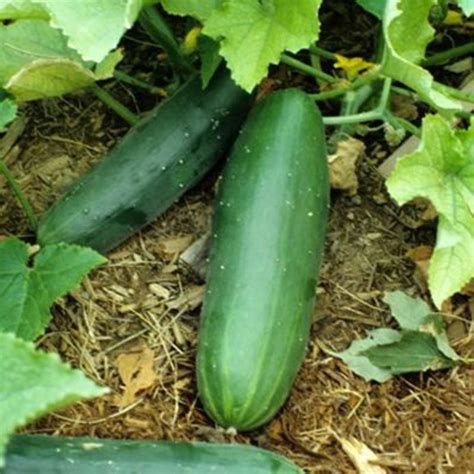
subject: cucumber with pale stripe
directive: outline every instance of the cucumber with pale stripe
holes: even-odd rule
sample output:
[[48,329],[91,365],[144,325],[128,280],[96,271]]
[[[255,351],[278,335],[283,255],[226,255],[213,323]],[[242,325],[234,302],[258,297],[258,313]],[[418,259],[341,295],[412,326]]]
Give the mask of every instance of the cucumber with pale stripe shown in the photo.
[[197,375],[200,398],[208,414],[220,425],[241,430],[251,430],[270,420],[283,404],[288,395],[303,358],[309,335],[316,287],[324,244],[329,201],[329,187],[323,123],[318,109],[306,94],[296,89],[274,92],[259,104],[250,115],[234,147],[219,188],[213,225],[213,236],[206,293],[203,307],[197,354]]
[[228,71],[223,67],[218,72],[206,89],[202,89],[201,78],[197,76],[182,87],[174,96],[167,100],[130,130],[121,141],[84,176],[74,183],[68,192],[51,207],[41,219],[38,231],[39,242],[43,245],[61,242],[73,243],[94,248],[103,253],[112,249],[138,230],[151,222],[205,175],[226,152],[231,145],[252,104],[252,98],[233,82]]

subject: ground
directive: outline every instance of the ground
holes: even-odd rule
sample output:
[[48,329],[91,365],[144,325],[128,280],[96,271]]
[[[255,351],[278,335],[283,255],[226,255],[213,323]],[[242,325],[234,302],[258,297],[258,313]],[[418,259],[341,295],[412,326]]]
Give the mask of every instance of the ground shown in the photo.
[[[387,146],[373,136],[367,140],[367,150],[358,167],[359,191],[353,198],[333,191],[326,248],[308,352],[287,403],[272,422],[255,432],[235,435],[216,427],[203,410],[197,397],[194,364],[200,305],[205,281],[178,260],[182,252],[209,230],[217,171],[184,197],[153,224],[108,255],[110,262],[92,273],[79,290],[60,301],[53,310],[54,319],[49,331],[38,343],[42,349],[59,352],[62,358],[85,372],[89,377],[112,390],[109,395],[48,415],[26,430],[30,432],[64,435],[86,435],[115,438],[232,441],[257,445],[286,455],[310,473],[348,473],[357,472],[341,444],[352,436],[375,451],[387,473],[474,473],[472,454],[474,441],[472,395],[474,391],[474,366],[465,364],[453,370],[402,376],[383,384],[368,383],[351,372],[344,363],[330,355],[329,351],[343,349],[368,329],[394,324],[382,300],[384,291],[400,289],[414,295],[423,294],[406,251],[419,245],[434,242],[433,223],[415,230],[406,225],[404,214],[388,197],[376,167],[388,154]],[[128,127],[91,94],[85,93],[25,106],[26,127],[7,159],[38,214],[43,212],[66,188],[125,133]],[[461,297],[454,302],[446,319],[451,342],[461,356],[472,359],[474,345],[472,315],[474,305]],[[8,191],[3,186],[0,195],[0,235],[18,235],[33,242],[26,220]],[[124,85],[115,85],[112,91],[142,111],[153,106]],[[135,364],[142,370],[126,383]],[[140,391],[134,380],[150,386]],[[150,359],[155,373],[145,370]]]

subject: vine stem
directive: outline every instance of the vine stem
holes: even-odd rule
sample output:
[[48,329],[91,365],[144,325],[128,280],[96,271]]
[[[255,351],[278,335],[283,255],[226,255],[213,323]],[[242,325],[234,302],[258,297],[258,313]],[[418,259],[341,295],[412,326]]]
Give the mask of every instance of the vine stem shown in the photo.
[[456,99],[467,102],[474,103],[474,94],[457,89],[435,81],[433,84],[433,89],[448,95],[453,98]]
[[8,167],[2,158],[0,161],[0,172],[5,178],[9,186],[17,198],[24,211],[33,230],[36,231],[38,224],[34,211],[24,193]]
[[186,56],[182,52],[176,39],[171,29],[157,9],[153,6],[149,6],[142,9],[139,16],[139,22],[150,38],[164,49],[173,65],[177,71],[186,75],[194,72],[194,68]]
[[394,126],[403,128],[407,131],[413,135],[418,136],[416,137],[421,138],[421,130],[410,122],[402,118],[394,116],[390,111],[386,110],[384,116],[387,122]]
[[345,94],[348,92],[359,89],[364,86],[380,78],[380,68],[377,67],[373,69],[368,73],[358,78],[354,81],[346,86],[323,92],[313,94],[309,94],[312,99],[316,101],[320,101],[335,98]]
[[114,70],[114,76],[117,80],[142,89],[154,94],[162,95],[166,95],[164,90],[158,87],[152,85],[146,82],[136,78],[120,70]]
[[91,88],[92,92],[103,102],[118,115],[126,121],[132,126],[133,126],[139,121],[139,117],[131,111],[124,105],[116,99],[104,89],[95,84]]
[[474,52],[474,41],[463,45],[432,55],[420,63],[424,66],[429,66],[440,65],[444,64],[450,60],[457,58],[461,56],[467,55]]
[[311,45],[309,49],[309,50],[312,55],[316,55],[325,58],[325,59],[336,60],[336,58],[335,54],[329,51],[319,47],[315,45]]
[[387,77],[384,81],[379,103],[377,107],[370,111],[354,114],[339,116],[335,116],[323,117],[323,121],[325,125],[342,125],[354,123],[359,123],[378,120],[385,120],[385,116],[387,109],[388,99],[389,101],[392,80]]
[[308,65],[286,54],[281,54],[281,62],[298,70],[302,72],[323,80],[329,82],[335,82],[336,78],[318,69]]

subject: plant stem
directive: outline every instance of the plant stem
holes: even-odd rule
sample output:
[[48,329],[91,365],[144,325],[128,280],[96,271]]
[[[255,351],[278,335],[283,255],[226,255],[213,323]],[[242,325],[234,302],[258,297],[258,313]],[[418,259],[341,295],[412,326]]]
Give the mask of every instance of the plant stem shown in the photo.
[[375,110],[345,116],[323,117],[323,121],[325,125],[339,125],[365,122],[379,120],[383,120],[383,114],[377,109],[373,109]]
[[410,122],[402,118],[394,116],[388,109],[385,113],[385,120],[395,127],[399,127],[403,128],[411,134],[421,138],[421,130]]
[[153,94],[163,95],[163,89],[154,86],[146,82],[129,75],[122,71],[116,69],[114,72],[114,77],[118,80],[125,83],[141,88]]
[[10,171],[3,159],[0,159],[0,172],[5,178],[8,184],[13,192],[17,198],[25,213],[32,229],[36,231],[38,224],[38,222],[34,212],[28,200],[23,192],[20,187],[18,183]]
[[467,102],[474,103],[474,94],[457,89],[435,81],[433,83],[433,88],[439,92],[446,94],[451,97],[455,99]]
[[460,46],[453,48],[447,50],[439,53],[434,54],[426,59],[420,63],[424,66],[428,66],[441,65],[446,63],[452,59],[467,55],[474,52],[474,42],[470,42]]
[[384,81],[379,103],[377,107],[370,111],[359,113],[340,116],[328,117],[323,117],[323,121],[325,125],[341,125],[379,120],[384,120],[391,89],[391,79],[387,77]]
[[312,67],[286,54],[281,54],[281,62],[294,68],[302,72],[323,80],[327,82],[335,82],[336,78],[318,69]]
[[195,71],[194,69],[181,50],[179,45],[172,31],[157,9],[153,6],[142,8],[139,17],[139,21],[141,25],[153,41],[163,47],[177,72],[187,74]]
[[315,45],[311,45],[309,49],[310,53],[324,58],[332,60],[336,60],[335,54],[322,48],[318,47]]
[[397,94],[409,97],[416,97],[417,95],[417,93],[413,91],[396,86],[392,85],[391,87],[392,91],[396,93]]
[[95,84],[91,87],[91,91],[103,102],[111,109],[132,126],[136,124],[139,120],[138,116],[131,111],[124,105],[116,99],[104,89]]
[[392,82],[392,78],[385,78],[383,85],[382,91],[378,108],[379,110],[384,111],[388,108],[388,103],[389,101]]
[[350,91],[358,89],[370,83],[379,78],[379,68],[374,68],[368,73],[358,78],[354,81],[346,86],[328,91],[318,93],[314,94],[309,94],[311,98],[316,101],[320,101],[335,98],[345,94]]

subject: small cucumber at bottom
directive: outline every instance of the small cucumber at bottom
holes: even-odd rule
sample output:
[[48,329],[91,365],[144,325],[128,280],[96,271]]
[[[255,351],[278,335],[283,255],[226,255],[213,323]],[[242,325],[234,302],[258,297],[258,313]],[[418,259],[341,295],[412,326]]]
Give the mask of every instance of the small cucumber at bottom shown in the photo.
[[250,115],[227,163],[217,197],[213,226],[213,238],[197,353],[197,375],[200,398],[208,414],[221,426],[233,427],[240,431],[253,429],[272,419],[287,397],[304,356],[310,330],[315,294],[324,244],[329,202],[329,189],[324,130],[321,116],[313,101],[304,93],[294,88],[273,93],[263,100]]
[[252,98],[235,84],[225,68],[221,68],[206,89],[202,90],[201,79],[197,76],[186,84],[173,96],[164,102],[129,131],[121,141],[85,175],[72,185],[69,191],[44,214],[39,224],[38,239],[41,245],[63,242],[89,246],[105,254],[135,232],[151,222],[205,175],[225,153],[235,137],[251,106]]
[[72,437],[60,437],[37,435],[17,435],[12,438],[7,447],[6,464],[0,474],[211,474],[303,474],[302,470],[282,456],[254,447],[236,444],[182,443],[162,441],[141,441]]

